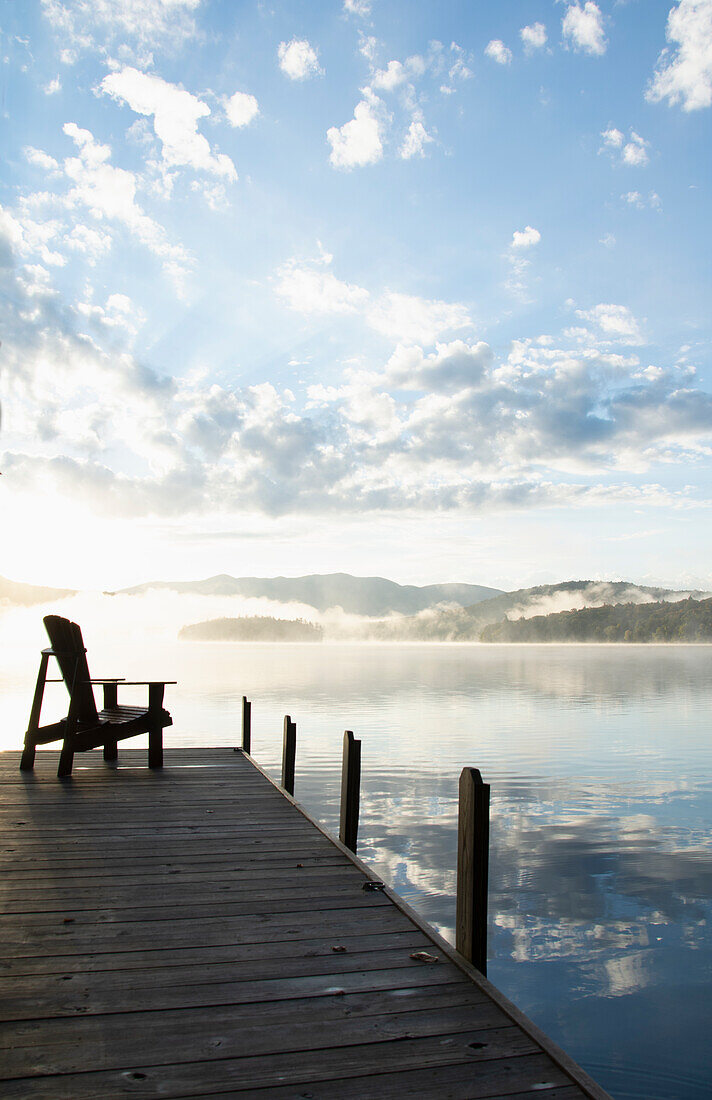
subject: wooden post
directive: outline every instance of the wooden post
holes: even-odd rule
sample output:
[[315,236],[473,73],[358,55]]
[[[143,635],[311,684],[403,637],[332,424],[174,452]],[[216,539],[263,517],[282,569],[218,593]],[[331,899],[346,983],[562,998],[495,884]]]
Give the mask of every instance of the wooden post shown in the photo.
[[251,702],[243,695],[242,702],[242,751],[248,754],[251,754]]
[[292,721],[289,715],[285,715],[284,720],[282,767],[282,786],[290,795],[294,794],[296,740],[296,723]]
[[475,768],[464,768],[460,776],[459,789],[458,863],[457,878],[456,949],[485,976],[487,960],[487,914],[490,786],[483,783],[480,771]]
[[355,853],[357,849],[358,826],[359,816],[361,760],[361,741],[355,739],[352,731],[345,731],[343,745],[340,821],[339,838],[343,844]]

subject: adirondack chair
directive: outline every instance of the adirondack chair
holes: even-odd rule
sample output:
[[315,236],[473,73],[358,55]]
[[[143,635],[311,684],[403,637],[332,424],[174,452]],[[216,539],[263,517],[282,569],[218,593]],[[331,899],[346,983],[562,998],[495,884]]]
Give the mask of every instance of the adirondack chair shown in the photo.
[[[145,733],[149,735],[148,766],[159,769],[163,764],[162,729],[172,724],[172,717],[163,707],[164,687],[169,681],[128,682],[122,678],[91,679],[81,632],[79,625],[57,615],[49,615],[43,619],[51,644],[42,654],[20,768],[25,771],[33,769],[36,746],[62,740],[57,776],[61,778],[71,776],[74,753],[103,746],[104,760],[116,760],[118,755],[118,741]],[[43,726],[39,725],[45,683],[63,681],[69,693],[69,706],[67,716],[59,721]],[[117,705],[118,685],[148,685],[148,707]],[[49,658],[54,656],[59,666],[62,680],[47,680]],[[103,684],[103,710],[97,710],[92,684]]]

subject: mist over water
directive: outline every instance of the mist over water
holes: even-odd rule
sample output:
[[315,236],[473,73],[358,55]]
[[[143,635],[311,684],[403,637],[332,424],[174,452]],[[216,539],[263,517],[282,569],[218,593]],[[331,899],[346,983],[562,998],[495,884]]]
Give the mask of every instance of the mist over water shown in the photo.
[[[360,854],[427,919],[452,938],[455,906],[457,783],[462,766],[477,766],[492,787],[489,974],[494,982],[620,1100],[693,1100],[709,1095],[708,1021],[712,1016],[712,765],[710,738],[712,649],[704,646],[539,646],[178,643],[177,630],[186,623],[227,614],[286,614],[262,600],[241,600],[226,611],[226,601],[153,593],[140,598],[82,595],[52,607],[2,611],[0,633],[6,658],[0,671],[2,747],[19,748],[27,718],[40,650],[46,643],[40,617],[51,609],[81,622],[93,675],[177,679],[166,700],[174,719],[166,744],[240,744],[240,696],[253,699],[253,755],[278,779],[283,715],[288,712],[297,723],[296,796],[315,817],[337,830],[342,730],[352,728],[363,744]],[[64,688],[48,688],[47,719],[65,707]],[[308,609],[295,604],[292,617],[308,617]],[[141,698],[145,689],[131,688],[127,699]]]

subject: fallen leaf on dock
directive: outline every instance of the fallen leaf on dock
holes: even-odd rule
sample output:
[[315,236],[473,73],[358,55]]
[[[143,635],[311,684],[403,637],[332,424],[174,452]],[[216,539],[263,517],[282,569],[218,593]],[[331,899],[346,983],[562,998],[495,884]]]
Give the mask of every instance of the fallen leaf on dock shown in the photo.
[[425,951],[419,951],[410,954],[410,958],[417,961],[430,964],[437,963],[440,961],[439,957],[431,954]]
[[369,880],[364,883],[362,889],[366,891],[381,891],[385,889],[385,885],[382,881],[374,880]]
[[344,953],[348,950],[346,946],[338,945],[336,946],[332,946],[331,950],[335,953]]

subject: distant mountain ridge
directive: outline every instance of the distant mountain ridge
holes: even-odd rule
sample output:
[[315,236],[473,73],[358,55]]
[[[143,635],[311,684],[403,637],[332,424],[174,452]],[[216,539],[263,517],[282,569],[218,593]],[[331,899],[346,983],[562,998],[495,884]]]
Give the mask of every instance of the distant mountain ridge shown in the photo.
[[12,581],[0,576],[0,602],[6,602],[12,605],[21,606],[30,606],[51,601],[70,597],[76,594],[76,590],[63,589],[33,585]]
[[338,605],[347,613],[373,617],[391,614],[411,615],[441,603],[454,603],[464,607],[502,595],[502,590],[473,584],[457,583],[434,584],[423,586],[405,585],[380,577],[357,577],[343,573],[317,574],[294,577],[259,578],[255,577],[236,578],[226,574],[219,575],[200,581],[153,581],[121,590],[114,594],[141,595],[152,589],[192,595],[262,597],[283,603],[296,602],[311,606],[321,612]]

